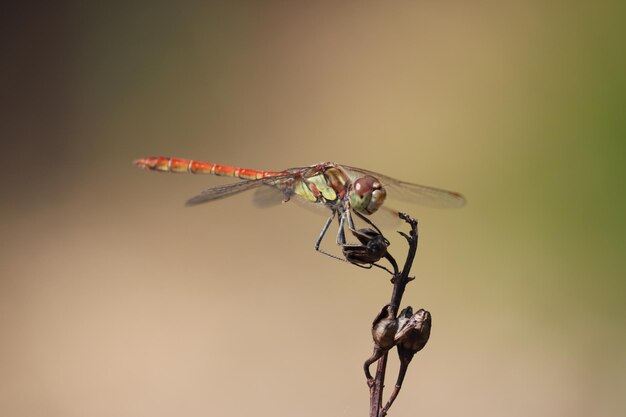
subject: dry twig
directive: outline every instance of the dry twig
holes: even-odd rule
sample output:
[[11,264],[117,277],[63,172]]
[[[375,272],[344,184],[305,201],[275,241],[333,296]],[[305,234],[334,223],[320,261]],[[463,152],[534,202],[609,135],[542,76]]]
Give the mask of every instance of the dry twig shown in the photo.
[[[392,277],[393,288],[390,302],[383,307],[375,319],[372,326],[372,334],[375,345],[372,356],[364,362],[364,371],[370,391],[370,417],[384,417],[393,403],[400,390],[409,364],[415,354],[424,347],[430,335],[431,319],[430,313],[422,309],[414,314],[411,307],[405,308],[398,318],[398,312],[406,285],[415,278],[409,276],[410,270],[414,260],[418,244],[417,221],[405,214],[400,213],[400,217],[411,227],[409,234],[399,232],[407,241],[409,247],[402,271],[398,270],[397,263],[386,250],[388,242],[385,238],[370,229],[365,233],[361,233],[360,241],[364,246],[352,246],[344,248],[344,255],[353,262],[369,263],[373,265],[384,257],[389,260],[394,270]],[[397,346],[401,365],[394,390],[383,408],[383,392],[388,352],[393,346]],[[378,362],[376,374],[373,378],[368,367],[377,360]],[[368,249],[375,242],[376,251]],[[383,250],[380,246],[380,242],[387,242]]]

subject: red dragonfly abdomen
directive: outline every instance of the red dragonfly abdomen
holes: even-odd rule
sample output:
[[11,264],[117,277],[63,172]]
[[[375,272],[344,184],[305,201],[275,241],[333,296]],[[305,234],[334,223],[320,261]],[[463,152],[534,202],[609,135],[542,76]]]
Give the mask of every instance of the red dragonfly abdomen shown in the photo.
[[250,180],[263,178],[286,174],[286,172],[280,172],[256,170],[236,167],[206,162],[177,158],[161,157],[149,157],[135,160],[134,164],[140,167],[161,172],[204,174],[210,174],[220,176],[236,177],[241,179]]

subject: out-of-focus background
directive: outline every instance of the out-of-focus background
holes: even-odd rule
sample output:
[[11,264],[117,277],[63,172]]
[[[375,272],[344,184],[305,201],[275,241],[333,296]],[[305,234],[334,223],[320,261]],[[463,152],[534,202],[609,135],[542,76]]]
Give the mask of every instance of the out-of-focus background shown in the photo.
[[[401,179],[463,192],[469,203],[461,210],[439,210],[410,205],[396,206],[420,219],[420,246],[404,303],[432,311],[434,327],[430,343],[414,360],[391,416],[617,416],[626,414],[625,147],[624,7],[611,3],[582,5],[569,2],[422,2],[306,4],[302,2],[208,4],[130,1],[119,4],[3,5],[1,85],[2,150],[0,322],[0,416],[365,416],[369,397],[360,365],[371,353],[370,323],[392,290],[383,271],[365,271],[315,253],[312,247],[325,218],[291,203],[260,210],[246,194],[199,207],[185,209],[182,202],[208,186],[229,182],[219,178],[141,172],[130,161],[143,156],[177,156],[269,170],[333,161],[376,170]],[[391,251],[400,259],[406,247],[394,236]],[[387,387],[393,386],[397,361],[394,352]]]

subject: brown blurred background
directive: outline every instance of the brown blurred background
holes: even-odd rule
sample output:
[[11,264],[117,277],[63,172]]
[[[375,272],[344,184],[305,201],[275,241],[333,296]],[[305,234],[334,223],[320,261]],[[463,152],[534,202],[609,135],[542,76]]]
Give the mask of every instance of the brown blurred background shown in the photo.
[[[156,155],[178,156],[270,170],[330,160],[380,171],[398,178],[464,192],[469,204],[459,211],[399,206],[420,219],[420,247],[404,303],[431,310],[434,324],[431,342],[414,361],[391,416],[617,416],[626,414],[625,154],[624,7],[608,3],[591,6],[537,2],[421,2],[308,4],[301,2],[240,2],[227,5],[132,1],[116,4],[3,5],[1,80],[2,191],[0,201],[2,239],[0,293],[0,416],[365,416],[369,396],[360,365],[372,350],[368,326],[392,290],[385,273],[365,271],[315,253],[312,246],[325,218],[288,203],[266,211],[254,207],[248,194],[187,210],[181,203],[207,186],[228,182],[218,178],[147,173],[132,166],[133,158]],[[403,242],[394,236],[391,250],[401,258]],[[388,377],[388,387],[395,381],[395,364]]]

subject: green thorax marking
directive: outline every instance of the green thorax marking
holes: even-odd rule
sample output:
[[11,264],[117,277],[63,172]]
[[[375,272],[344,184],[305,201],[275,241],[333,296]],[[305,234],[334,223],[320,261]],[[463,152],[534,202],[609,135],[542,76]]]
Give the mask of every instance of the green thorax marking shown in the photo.
[[333,203],[344,196],[348,185],[351,181],[347,174],[342,170],[336,167],[332,167],[325,170],[324,173],[303,179],[295,184],[294,193],[311,202]]

